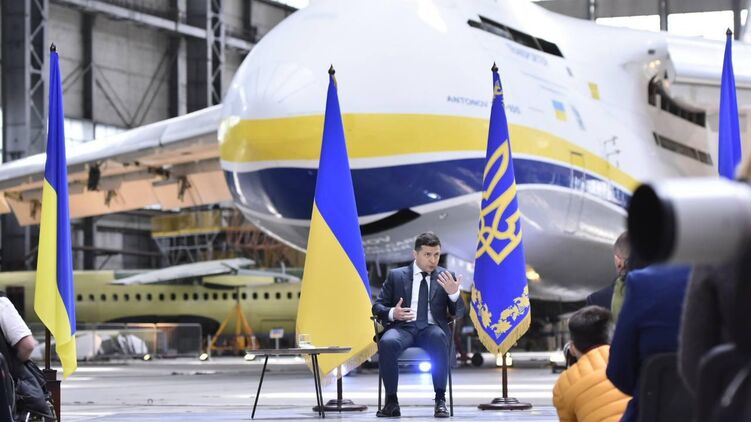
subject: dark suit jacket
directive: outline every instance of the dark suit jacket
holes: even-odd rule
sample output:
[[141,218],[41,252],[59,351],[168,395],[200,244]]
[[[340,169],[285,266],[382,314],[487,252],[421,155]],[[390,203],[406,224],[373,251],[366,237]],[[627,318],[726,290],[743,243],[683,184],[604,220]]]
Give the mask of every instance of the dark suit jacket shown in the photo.
[[596,291],[587,296],[586,301],[586,306],[593,305],[599,306],[611,310],[611,306],[612,298],[614,290],[614,282],[607,286]]
[[679,344],[678,357],[679,371],[689,391],[695,395],[698,389],[699,367],[702,357],[714,347],[733,340],[730,329],[733,322],[733,316],[732,312],[736,293],[734,284],[737,277],[737,272],[735,266],[714,267],[700,266],[693,270],[685,298]]
[[[390,309],[398,303],[399,299],[403,297],[403,305],[408,306],[412,301],[413,264],[390,270],[379,295],[372,308],[372,313],[385,323],[389,321],[388,317]],[[448,333],[448,313],[457,317],[463,316],[465,311],[463,301],[460,297],[456,302],[452,302],[443,288],[437,281],[437,276],[446,269],[438,266],[430,276],[429,296],[429,307],[434,320],[444,331]],[[403,321],[394,321],[386,327],[386,329],[406,323]]]
[[678,337],[683,301],[689,278],[689,268],[673,266],[652,266],[630,272],[626,280],[626,293],[622,309],[618,319],[611,346],[607,372],[607,376],[616,387],[626,394],[633,396],[621,421],[636,421],[638,417],[638,393],[640,373],[644,363],[650,356],[660,353],[676,352],[678,347]]

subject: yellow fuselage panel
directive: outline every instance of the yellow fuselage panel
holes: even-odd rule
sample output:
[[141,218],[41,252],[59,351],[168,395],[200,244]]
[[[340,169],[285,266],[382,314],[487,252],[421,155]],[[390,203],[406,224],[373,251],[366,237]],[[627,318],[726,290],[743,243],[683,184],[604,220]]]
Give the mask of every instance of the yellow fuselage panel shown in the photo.
[[[282,327],[289,333],[294,329],[300,290],[300,283],[282,283],[239,287],[235,289],[219,289],[207,288],[200,284],[190,285],[112,285],[115,276],[113,271],[74,272],[77,323],[96,323],[153,316],[156,323],[161,317],[196,316],[222,322],[235,307],[237,293],[247,321],[258,334],[265,334],[271,328]],[[35,272],[8,272],[0,274],[0,289],[8,291],[9,287],[23,287],[25,313],[24,317],[29,322],[39,322],[33,309]],[[228,329],[234,331],[234,318],[230,318]]]

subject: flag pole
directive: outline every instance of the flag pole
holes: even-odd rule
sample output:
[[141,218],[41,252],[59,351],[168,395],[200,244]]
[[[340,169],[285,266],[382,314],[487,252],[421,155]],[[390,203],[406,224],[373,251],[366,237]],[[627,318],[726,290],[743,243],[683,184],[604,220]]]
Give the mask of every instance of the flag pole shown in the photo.
[[[343,376],[339,376],[337,380],[337,399],[331,399],[323,406],[323,410],[327,412],[360,411],[368,410],[366,405],[357,405],[351,400],[347,399],[343,399],[343,381],[342,383]],[[312,409],[317,412],[319,409],[317,405]],[[340,365],[338,371],[342,370]]]
[[520,402],[517,399],[508,397],[508,386],[507,365],[506,360],[508,357],[508,353],[503,353],[502,374],[502,397],[494,398],[490,403],[477,405],[480,410],[527,410],[532,408],[532,403]]
[[[45,326],[45,367],[43,371],[48,390],[52,396],[55,414],[58,422],[61,422],[61,407],[60,402],[61,398],[60,387],[60,380],[57,379],[57,371],[51,368],[51,331]],[[56,52],[56,47],[54,43],[51,43],[50,48],[50,53]]]
[[51,353],[50,349],[51,345],[51,333],[47,327],[45,327],[45,370],[50,370],[51,366]]
[[[502,396],[494,399],[489,403],[477,405],[480,410],[526,410],[533,406],[529,403],[521,403],[517,399],[508,397],[508,351],[529,328],[531,316],[522,240],[521,215],[518,205],[509,130],[504,109],[504,94],[497,66],[494,62],[491,69],[493,78],[492,104],[491,108],[483,183],[478,244],[475,261],[475,283],[472,289],[470,316],[484,346],[502,360]],[[505,281],[500,285],[496,282],[500,279]],[[505,222],[502,228],[499,221]]]
[[[340,359],[324,360],[317,375],[323,383],[324,379],[333,381],[330,375],[335,375],[337,382],[337,399],[319,403],[313,410],[340,411],[364,411],[368,406],[356,405],[350,400],[343,399],[343,376],[366,360],[375,353],[376,345],[365,330],[370,327],[371,303],[369,286],[352,181],[333,65],[328,70],[329,82],[327,94],[319,167],[316,179],[315,193],[304,272],[305,276],[299,304],[296,327],[298,333],[311,333],[313,341],[325,332],[326,343],[352,346],[352,354]],[[320,307],[321,300],[328,298],[329,286],[333,286],[353,304],[351,309],[357,309],[362,315],[341,321],[340,314],[333,308]],[[333,256],[348,257],[333,268],[329,259]],[[339,335],[329,336],[333,323],[337,324]],[[333,246],[326,239],[333,239],[335,251],[330,250]]]

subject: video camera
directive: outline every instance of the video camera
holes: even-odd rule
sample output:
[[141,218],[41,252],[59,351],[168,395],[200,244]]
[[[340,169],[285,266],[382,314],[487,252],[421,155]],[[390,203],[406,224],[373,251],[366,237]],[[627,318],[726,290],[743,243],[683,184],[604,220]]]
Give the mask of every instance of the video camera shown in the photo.
[[751,239],[751,185],[745,182],[714,178],[685,178],[651,183],[640,186],[635,192],[629,205],[627,225],[633,250],[639,258],[647,263],[664,262],[680,264],[719,264],[729,262],[745,249]]

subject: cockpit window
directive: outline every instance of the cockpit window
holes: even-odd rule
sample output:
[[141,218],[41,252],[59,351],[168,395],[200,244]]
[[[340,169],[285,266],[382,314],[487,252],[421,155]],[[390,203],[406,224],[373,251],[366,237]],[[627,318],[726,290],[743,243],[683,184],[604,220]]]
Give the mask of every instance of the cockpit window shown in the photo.
[[527,47],[560,57],[564,57],[559,47],[554,43],[541,38],[535,37],[531,35],[507,26],[483,16],[479,16],[479,21],[471,19],[467,22],[469,26],[495,35],[510,40]]

